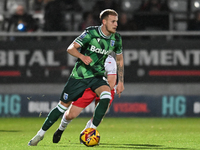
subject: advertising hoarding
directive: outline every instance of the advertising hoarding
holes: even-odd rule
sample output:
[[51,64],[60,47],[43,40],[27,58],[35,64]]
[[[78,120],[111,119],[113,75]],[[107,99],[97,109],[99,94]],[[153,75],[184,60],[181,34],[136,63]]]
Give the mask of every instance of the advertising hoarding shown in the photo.
[[[112,117],[199,117],[200,113],[200,98],[198,95],[194,96],[176,95],[162,95],[158,96],[146,95],[141,96],[122,96],[120,99],[116,96],[111,106],[107,115],[105,116]],[[46,117],[50,110],[56,106],[58,102],[59,95],[39,95],[33,94],[35,95],[21,94],[0,94],[0,117]],[[88,107],[83,110],[80,116],[92,116],[94,111],[95,105],[93,101]]]

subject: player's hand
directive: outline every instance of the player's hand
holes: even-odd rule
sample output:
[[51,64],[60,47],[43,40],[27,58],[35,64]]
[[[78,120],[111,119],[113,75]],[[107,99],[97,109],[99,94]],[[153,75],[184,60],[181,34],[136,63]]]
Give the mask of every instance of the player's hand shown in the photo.
[[89,65],[92,61],[93,60],[89,57],[91,56],[85,56],[83,55],[79,58],[85,63],[83,64]]
[[124,90],[124,84],[122,82],[118,82],[118,84],[116,88],[116,91],[120,99],[121,95],[121,94]]

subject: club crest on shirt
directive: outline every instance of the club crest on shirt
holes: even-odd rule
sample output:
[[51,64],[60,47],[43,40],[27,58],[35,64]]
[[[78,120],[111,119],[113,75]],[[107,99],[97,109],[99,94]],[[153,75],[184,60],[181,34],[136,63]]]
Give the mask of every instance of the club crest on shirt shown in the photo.
[[68,94],[66,93],[63,94],[63,99],[66,100],[68,99]]
[[114,46],[115,42],[114,40],[111,40],[110,43],[111,46]]

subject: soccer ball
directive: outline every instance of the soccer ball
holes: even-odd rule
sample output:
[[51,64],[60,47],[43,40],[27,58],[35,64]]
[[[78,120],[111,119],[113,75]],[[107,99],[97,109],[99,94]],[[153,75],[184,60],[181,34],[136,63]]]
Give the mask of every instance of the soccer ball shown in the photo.
[[92,128],[87,128],[87,129],[83,131],[80,135],[80,142],[89,147],[91,147],[99,144],[100,140],[100,135],[98,131],[96,129]]

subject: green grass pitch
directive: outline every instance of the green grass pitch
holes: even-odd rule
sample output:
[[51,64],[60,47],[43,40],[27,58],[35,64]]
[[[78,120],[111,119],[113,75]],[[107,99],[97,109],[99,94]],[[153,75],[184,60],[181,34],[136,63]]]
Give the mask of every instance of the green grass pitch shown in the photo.
[[46,118],[41,118],[0,118],[0,149],[3,150],[86,150],[90,149],[117,150],[127,150],[131,149],[148,150],[157,150],[161,149],[170,150],[195,150],[200,149],[200,118],[132,118],[115,118],[105,117],[104,119],[98,128],[101,137],[99,146],[91,147],[87,147],[84,145],[79,143],[79,135],[86,123],[89,118],[77,118],[72,121],[68,126],[62,137],[60,142],[57,144],[52,143],[52,137],[60,122],[60,119],[47,131],[44,138],[38,145],[33,147],[27,146],[27,144],[31,138],[35,135],[42,125],[45,119]]

